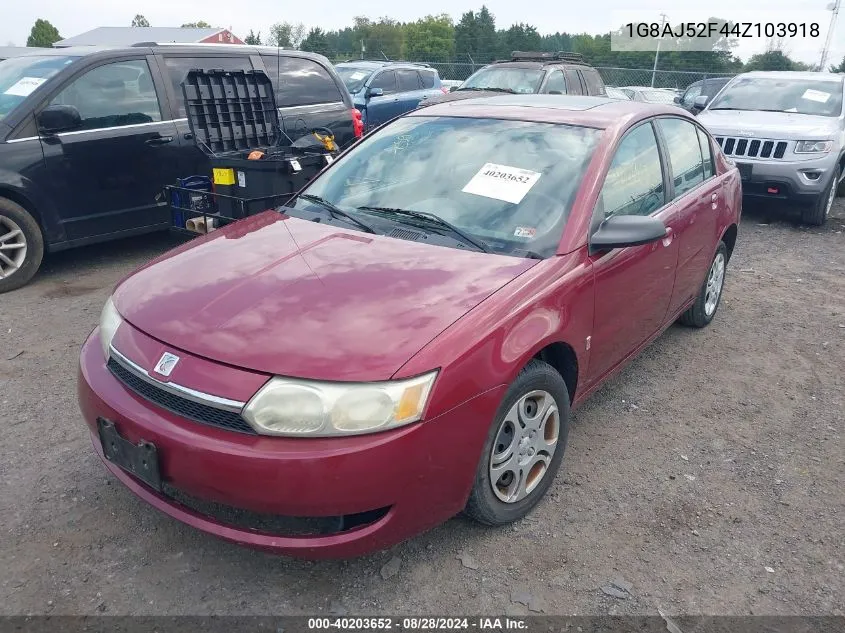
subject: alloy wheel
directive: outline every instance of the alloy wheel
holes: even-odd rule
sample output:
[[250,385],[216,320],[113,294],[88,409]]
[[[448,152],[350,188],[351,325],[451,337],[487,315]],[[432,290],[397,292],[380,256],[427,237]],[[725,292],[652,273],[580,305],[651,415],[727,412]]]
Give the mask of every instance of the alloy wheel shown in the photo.
[[27,245],[25,236],[19,225],[10,218],[4,216],[0,216],[0,279],[4,279],[9,277],[18,271],[25,261],[27,252]]
[[714,259],[708,274],[706,288],[704,309],[707,317],[712,316],[716,309],[723,288],[725,268],[725,253],[719,252]]

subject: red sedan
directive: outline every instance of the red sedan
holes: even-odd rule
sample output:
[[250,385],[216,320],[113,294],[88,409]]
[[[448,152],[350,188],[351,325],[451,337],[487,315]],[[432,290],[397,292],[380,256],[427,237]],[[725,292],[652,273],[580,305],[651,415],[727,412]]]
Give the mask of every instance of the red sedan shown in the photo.
[[410,113],[365,138],[329,167],[289,205],[225,227],[162,256],[120,282],[80,355],[79,400],[95,449],[113,475],[149,504],[192,526],[231,541],[298,557],[341,557],[358,555],[402,541],[463,511],[485,524],[502,525],[527,515],[546,493],[564,457],[570,412],[674,321],[702,328],[714,318],[737,233],[741,201],[740,179],[706,131],[679,108],[596,98],[529,95],[451,102]]

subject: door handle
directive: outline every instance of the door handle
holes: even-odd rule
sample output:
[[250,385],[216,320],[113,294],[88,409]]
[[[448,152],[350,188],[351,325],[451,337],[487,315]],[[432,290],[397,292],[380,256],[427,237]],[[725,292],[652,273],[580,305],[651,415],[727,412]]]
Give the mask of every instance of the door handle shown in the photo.
[[186,140],[191,140],[194,138],[193,133],[189,132],[188,132],[184,134],[183,137]]
[[718,195],[717,193],[713,193],[711,196],[711,202],[716,202],[718,199]]
[[161,136],[152,138],[145,141],[146,144],[152,146],[157,146],[166,144],[172,142],[175,138],[172,136]]
[[669,247],[673,240],[673,230],[671,227],[667,227],[665,236],[661,239],[664,247]]

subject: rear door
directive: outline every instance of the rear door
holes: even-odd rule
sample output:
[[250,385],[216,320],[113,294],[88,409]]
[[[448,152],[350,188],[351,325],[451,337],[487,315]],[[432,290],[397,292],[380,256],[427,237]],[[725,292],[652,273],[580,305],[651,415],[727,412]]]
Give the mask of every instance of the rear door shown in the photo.
[[672,182],[671,191],[675,213],[673,227],[679,250],[676,280],[669,308],[669,313],[675,313],[698,294],[710,265],[718,227],[718,217],[724,203],[720,178],[714,177],[714,165],[708,136],[690,121],[677,117],[660,117],[657,122],[668,159],[668,165]]
[[53,135],[42,135],[41,140],[51,196],[60,206],[61,224],[68,242],[99,236],[166,226],[169,218],[168,209],[158,198],[164,185],[172,181],[179,172],[176,124],[166,116],[168,109],[163,105],[165,89],[159,74],[150,71],[156,66],[153,58],[139,55],[115,59],[82,69],[65,83],[49,98],[49,104],[74,106],[83,120],[79,129]]
[[229,71],[253,69],[253,64],[249,56],[245,54],[226,56],[216,52],[208,55],[183,53],[165,54],[160,59],[160,66],[166,78],[166,83],[179,138],[179,153],[180,171],[177,177],[186,177],[194,175],[210,175],[211,167],[206,153],[195,144],[186,115],[182,85],[188,72],[193,69],[208,70],[216,69]]
[[339,146],[343,148],[355,141],[351,110],[351,100],[339,77],[317,60],[286,54],[261,54],[261,60],[276,89],[276,99],[280,112],[282,130],[293,140],[309,133],[312,128],[323,127],[332,131]]
[[397,87],[400,106],[394,116],[407,112],[416,108],[421,100],[425,95],[420,78],[419,73],[416,69],[396,69]]
[[395,70],[383,70],[378,72],[371,78],[369,88],[380,88],[384,95],[368,97],[366,109],[366,125],[368,130],[378,126],[394,117],[400,109],[396,75]]

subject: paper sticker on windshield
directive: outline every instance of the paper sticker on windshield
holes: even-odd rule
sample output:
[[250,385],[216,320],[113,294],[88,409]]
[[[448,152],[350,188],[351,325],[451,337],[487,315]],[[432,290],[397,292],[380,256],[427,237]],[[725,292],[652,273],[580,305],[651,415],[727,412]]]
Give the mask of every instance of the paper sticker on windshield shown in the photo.
[[350,79],[353,80],[359,80],[365,77],[366,77],[367,73],[365,72],[354,72],[350,74]]
[[47,80],[45,78],[31,77],[24,77],[7,89],[4,94],[8,95],[25,97],[32,93],[37,88]]
[[473,177],[462,190],[464,192],[504,201],[515,204],[519,204],[532,187],[536,184],[542,174],[537,172],[499,164],[486,163]]
[[516,227],[514,233],[514,237],[530,239],[536,237],[536,228],[532,227]]
[[826,103],[830,97],[830,93],[828,93],[811,89],[807,89],[803,94],[801,98],[821,103]]

